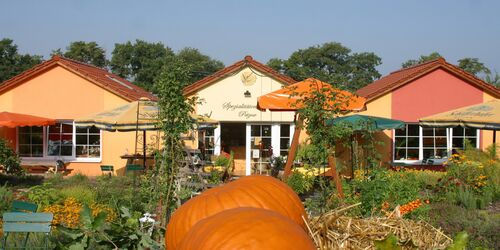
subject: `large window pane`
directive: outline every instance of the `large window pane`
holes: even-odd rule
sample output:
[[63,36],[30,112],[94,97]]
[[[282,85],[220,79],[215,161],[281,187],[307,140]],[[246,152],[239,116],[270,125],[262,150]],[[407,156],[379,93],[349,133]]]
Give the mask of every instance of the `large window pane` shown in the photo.
[[406,125],[408,126],[408,136],[419,136],[420,132],[419,134],[419,126],[414,124],[410,124]]
[[18,139],[19,155],[22,157],[43,157],[43,127],[30,127],[20,127],[18,131]]
[[82,128],[78,128],[75,136],[76,138],[76,145],[75,149],[76,157],[81,158],[98,158],[100,155],[100,146],[101,144],[100,131],[94,127],[86,127]]

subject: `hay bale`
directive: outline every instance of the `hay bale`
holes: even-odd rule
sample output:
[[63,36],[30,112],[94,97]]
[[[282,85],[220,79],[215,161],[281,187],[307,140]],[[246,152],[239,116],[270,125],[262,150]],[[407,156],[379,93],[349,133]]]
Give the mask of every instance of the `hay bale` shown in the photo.
[[399,216],[361,218],[354,218],[342,215],[344,212],[360,204],[361,203],[337,209],[312,218],[307,223],[310,233],[318,249],[322,250],[331,249],[375,249],[374,241],[384,240],[391,234],[395,235],[398,240],[398,244],[404,249],[444,249],[452,243],[452,239],[439,230],[427,223],[422,221],[415,221],[404,219]]

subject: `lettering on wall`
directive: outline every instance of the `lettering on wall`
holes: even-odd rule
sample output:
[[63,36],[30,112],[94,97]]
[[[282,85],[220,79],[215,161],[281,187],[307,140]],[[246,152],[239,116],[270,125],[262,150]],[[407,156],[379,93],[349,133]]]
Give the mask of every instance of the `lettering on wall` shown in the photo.
[[225,110],[230,111],[236,111],[238,112],[238,116],[247,119],[257,116],[256,111],[257,113],[256,105],[246,104],[234,104],[230,102],[226,102],[222,104],[222,108]]

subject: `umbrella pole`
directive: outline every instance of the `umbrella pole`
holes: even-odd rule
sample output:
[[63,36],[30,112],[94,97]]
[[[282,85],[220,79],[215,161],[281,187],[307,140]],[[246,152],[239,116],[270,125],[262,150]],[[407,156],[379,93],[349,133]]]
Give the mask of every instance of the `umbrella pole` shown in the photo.
[[145,171],[146,169],[146,161],[147,155],[145,154],[147,154],[146,150],[147,152],[146,141],[146,130],[143,130],[143,167]]
[[284,171],[284,178],[288,177],[291,173],[292,164],[293,164],[296,153],[298,147],[299,139],[300,134],[303,123],[303,121],[302,117],[298,114],[295,115],[296,121],[295,128],[293,137],[288,154],[286,163]]
[[496,144],[496,134],[497,130],[495,130],[497,129],[493,130],[493,144]]

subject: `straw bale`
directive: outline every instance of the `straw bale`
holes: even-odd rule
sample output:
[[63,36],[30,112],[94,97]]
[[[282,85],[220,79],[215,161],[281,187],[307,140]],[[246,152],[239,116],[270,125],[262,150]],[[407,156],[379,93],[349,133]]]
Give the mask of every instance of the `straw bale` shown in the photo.
[[440,230],[423,221],[415,221],[404,219],[396,212],[386,217],[352,218],[354,217],[343,216],[344,212],[360,204],[361,203],[340,208],[310,219],[310,221],[306,221],[310,234],[319,250],[333,249],[375,249],[374,241],[386,239],[391,234],[395,235],[398,240],[398,244],[404,249],[444,249],[452,243],[452,239],[446,235]]

